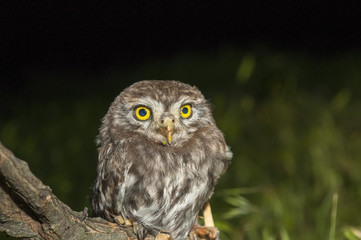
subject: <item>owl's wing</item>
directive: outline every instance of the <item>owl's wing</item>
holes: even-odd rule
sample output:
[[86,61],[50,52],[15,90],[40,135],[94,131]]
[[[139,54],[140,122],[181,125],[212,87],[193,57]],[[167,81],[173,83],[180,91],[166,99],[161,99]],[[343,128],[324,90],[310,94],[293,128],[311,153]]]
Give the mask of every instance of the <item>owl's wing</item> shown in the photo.
[[96,214],[101,216],[113,222],[113,216],[117,215],[121,215],[121,209],[124,197],[125,189],[124,183],[130,166],[125,160],[124,145],[121,140],[118,143],[110,142],[100,145],[99,149],[99,154],[98,175],[94,186],[92,202],[93,208]]

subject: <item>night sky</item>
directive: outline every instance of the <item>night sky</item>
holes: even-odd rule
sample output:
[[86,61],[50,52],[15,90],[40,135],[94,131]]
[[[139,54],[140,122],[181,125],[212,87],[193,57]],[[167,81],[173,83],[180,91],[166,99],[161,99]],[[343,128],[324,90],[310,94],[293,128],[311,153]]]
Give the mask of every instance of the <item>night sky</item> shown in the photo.
[[306,52],[313,54],[332,54],[340,52],[358,52],[361,48],[361,4],[357,0],[353,3],[344,1],[274,1],[219,1],[215,3],[208,1],[103,1],[7,1],[1,0],[0,5],[0,53],[2,94],[17,88],[27,81],[25,72],[63,67],[88,72],[97,72],[108,66],[133,64],[160,56],[166,56],[185,51],[212,51],[227,45],[240,49],[244,49],[257,45],[265,45],[279,50]]

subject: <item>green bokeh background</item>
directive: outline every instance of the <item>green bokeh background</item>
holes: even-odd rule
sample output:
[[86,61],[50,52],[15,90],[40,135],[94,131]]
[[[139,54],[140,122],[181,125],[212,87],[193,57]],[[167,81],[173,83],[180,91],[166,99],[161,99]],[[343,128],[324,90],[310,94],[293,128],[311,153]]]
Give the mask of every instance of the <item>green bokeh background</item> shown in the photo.
[[[334,230],[336,239],[352,238],[349,226],[360,226],[361,198],[361,96],[361,53],[335,53],[327,55],[317,55],[310,53],[280,51],[259,46],[244,51],[229,46],[210,52],[188,52],[161,58],[153,58],[124,66],[115,64],[101,72],[67,69],[25,70],[23,74],[30,80],[20,91],[1,95],[0,141],[18,157],[28,162],[31,170],[46,184],[50,186],[56,195],[73,209],[79,211],[89,204],[90,189],[96,174],[97,153],[94,141],[101,120],[113,100],[122,90],[133,82],[145,79],[176,79],[197,86],[212,103],[214,115],[218,126],[223,132],[234,154],[232,164],[217,186],[211,202],[217,226],[222,230],[222,239],[283,239],[299,239],[303,240],[332,239]],[[337,217],[331,218],[332,206]]]

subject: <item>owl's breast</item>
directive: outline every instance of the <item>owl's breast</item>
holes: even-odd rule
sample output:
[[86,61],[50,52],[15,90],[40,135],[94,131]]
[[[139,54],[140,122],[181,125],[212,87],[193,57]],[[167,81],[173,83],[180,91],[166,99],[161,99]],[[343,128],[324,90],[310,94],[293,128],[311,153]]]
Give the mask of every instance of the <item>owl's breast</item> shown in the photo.
[[192,225],[197,218],[199,210],[202,206],[209,198],[214,186],[213,180],[208,173],[209,170],[207,166],[198,169],[194,164],[194,160],[191,153],[183,152],[179,152],[169,148],[148,148],[146,146],[136,148],[137,155],[136,160],[133,153],[128,156],[132,163],[127,174],[125,182],[125,190],[124,199],[122,208],[125,215],[142,223],[150,228],[176,230],[180,222],[185,221]]

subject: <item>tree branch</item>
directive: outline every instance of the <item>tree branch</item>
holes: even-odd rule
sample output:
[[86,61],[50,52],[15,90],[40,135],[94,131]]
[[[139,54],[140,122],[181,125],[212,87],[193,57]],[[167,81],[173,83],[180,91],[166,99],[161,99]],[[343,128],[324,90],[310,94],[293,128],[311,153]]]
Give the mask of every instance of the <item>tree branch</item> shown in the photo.
[[[122,228],[118,225],[99,218],[87,218],[87,208],[82,212],[78,212],[74,211],[56,197],[52,192],[49,186],[44,185],[30,170],[27,163],[15,157],[12,152],[7,149],[0,143],[0,232],[4,232],[10,236],[15,237],[33,239],[133,239],[137,239],[131,227],[126,228]],[[155,239],[151,235],[146,239]]]

